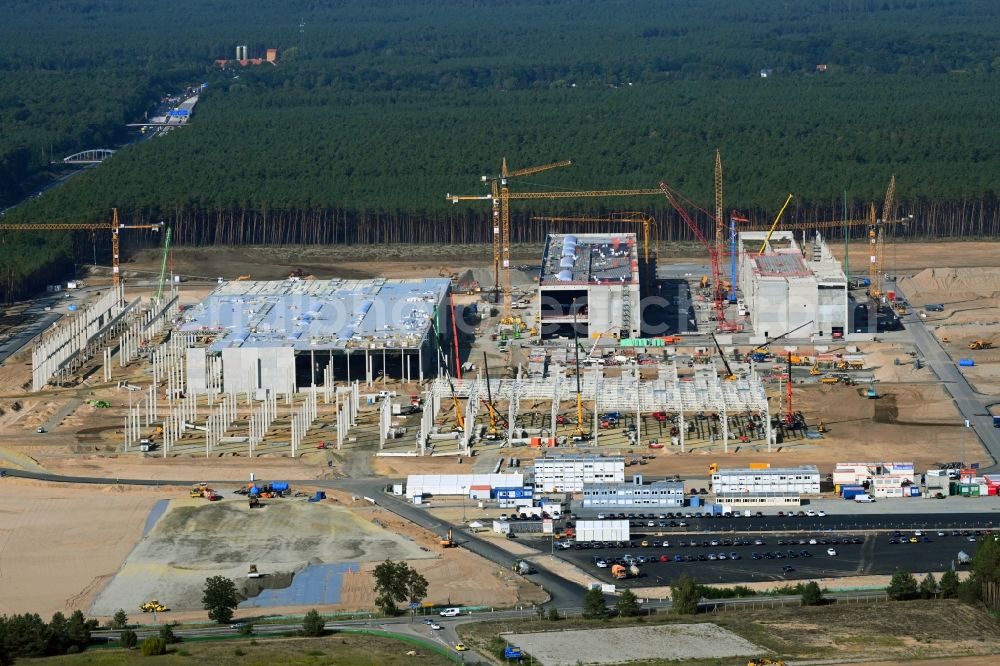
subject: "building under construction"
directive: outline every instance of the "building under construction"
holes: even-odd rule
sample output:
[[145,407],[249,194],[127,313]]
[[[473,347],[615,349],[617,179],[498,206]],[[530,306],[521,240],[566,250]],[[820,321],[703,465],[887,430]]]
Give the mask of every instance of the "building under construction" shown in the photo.
[[778,231],[768,236],[767,232],[744,232],[739,235],[739,284],[754,332],[759,336],[774,337],[793,331],[795,337],[842,338],[848,331],[848,286],[844,272],[824,240],[817,234],[807,257],[796,243],[792,232]]
[[640,334],[640,288],[641,282],[635,233],[594,233],[590,234],[551,234],[547,236],[538,283],[538,323],[542,338],[573,335],[572,327],[575,319],[580,337],[612,336],[618,338],[637,338]]
[[[452,327],[448,305],[449,279],[390,280],[289,280],[281,281],[238,281],[222,283],[199,304],[185,311],[180,331],[195,335],[199,345],[187,350],[188,389],[201,391],[212,385],[227,391],[266,389],[284,392],[306,386],[357,380],[372,382],[383,376],[415,381],[438,375],[439,363],[438,343],[447,355]],[[435,339],[434,329],[440,332],[440,340]]]

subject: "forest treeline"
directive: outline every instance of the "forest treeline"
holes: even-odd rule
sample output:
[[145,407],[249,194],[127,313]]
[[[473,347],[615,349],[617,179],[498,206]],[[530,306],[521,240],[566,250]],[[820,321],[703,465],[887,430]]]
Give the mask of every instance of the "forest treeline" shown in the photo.
[[[128,221],[165,220],[179,243],[281,243],[473,242],[487,239],[487,203],[447,204],[445,193],[484,194],[479,176],[496,173],[505,154],[513,168],[570,158],[576,165],[515,181],[513,191],[655,187],[662,179],[710,209],[714,149],[721,149],[726,173],[726,205],[760,222],[770,217],[789,191],[796,194],[791,219],[842,217],[845,191],[851,216],[861,216],[869,200],[881,199],[890,173],[897,173],[899,212],[916,216],[903,235],[995,235],[1000,231],[995,193],[1000,147],[995,115],[1000,66],[995,47],[1000,8],[993,0],[765,0],[754,2],[555,0],[372,0],[366,3],[312,0],[199,2],[10,0],[0,10],[0,207],[21,197],[49,175],[48,157],[127,139],[122,128],[180,83],[209,82],[190,126],[121,150],[105,164],[5,214],[4,221],[106,220],[115,206]],[[77,235],[7,235],[0,249],[0,298],[19,296],[77,260],[90,260],[91,243]],[[625,200],[536,201],[514,207],[516,240],[537,240],[547,228],[529,217],[555,211],[646,210],[660,218],[664,238],[688,238],[688,232],[660,197]],[[218,70],[213,59],[231,57],[236,44],[247,44],[253,56],[278,47],[279,65]]]

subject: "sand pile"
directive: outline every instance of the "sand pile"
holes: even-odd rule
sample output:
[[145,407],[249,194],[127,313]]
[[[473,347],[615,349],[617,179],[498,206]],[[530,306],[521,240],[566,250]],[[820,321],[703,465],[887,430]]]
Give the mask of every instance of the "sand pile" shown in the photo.
[[900,287],[913,303],[920,304],[939,302],[943,303],[969,300],[971,296],[991,298],[1000,297],[1000,268],[927,268],[912,277],[902,278],[899,282]]

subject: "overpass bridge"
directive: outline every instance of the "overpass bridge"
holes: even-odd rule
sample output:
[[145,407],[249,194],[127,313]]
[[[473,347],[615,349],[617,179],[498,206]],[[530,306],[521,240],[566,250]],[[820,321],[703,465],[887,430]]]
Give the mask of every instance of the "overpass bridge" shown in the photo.
[[116,150],[110,149],[99,148],[86,150],[66,157],[60,162],[52,162],[55,164],[65,164],[69,165],[82,164],[99,164],[114,154]]

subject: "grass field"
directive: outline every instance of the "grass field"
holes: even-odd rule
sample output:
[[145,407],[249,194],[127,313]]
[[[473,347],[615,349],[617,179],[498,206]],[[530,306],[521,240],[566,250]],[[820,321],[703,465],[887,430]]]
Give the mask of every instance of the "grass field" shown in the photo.
[[[830,659],[865,661],[896,659],[917,659],[952,656],[1000,654],[1000,622],[980,609],[953,601],[884,602],[853,605],[841,604],[819,607],[787,607],[736,611],[687,617],[656,615],[642,619],[647,624],[678,623],[696,621],[712,622],[739,635],[784,659]],[[463,642],[488,653],[498,646],[497,637],[501,633],[612,627],[635,625],[636,619],[617,619],[593,621],[574,618],[556,622],[518,621],[468,624],[458,627]],[[705,660],[669,661],[672,665],[697,666]],[[666,661],[638,661],[633,666],[658,664]]]
[[[168,666],[196,664],[231,664],[238,663],[242,666],[272,666],[277,663],[287,666],[318,666],[332,664],[346,666],[394,666],[398,665],[445,666],[452,664],[451,660],[426,648],[403,641],[381,636],[350,634],[338,634],[321,638],[285,638],[187,642],[171,645],[167,655],[144,659],[139,650],[93,649],[81,654],[47,658],[18,660],[17,664],[31,664],[39,666],[112,666],[149,665]],[[418,656],[406,655],[412,649]]]

